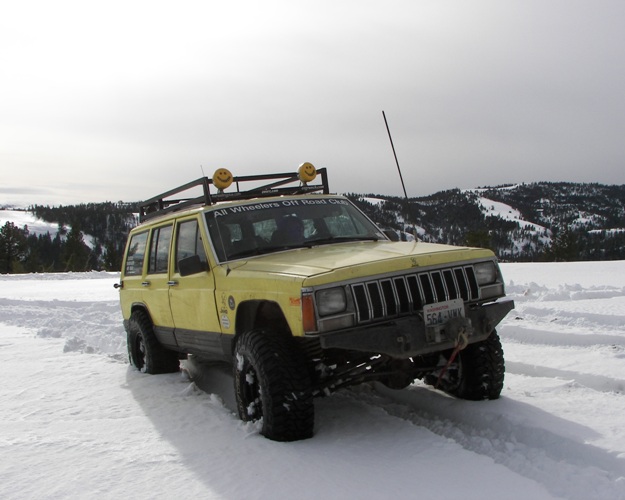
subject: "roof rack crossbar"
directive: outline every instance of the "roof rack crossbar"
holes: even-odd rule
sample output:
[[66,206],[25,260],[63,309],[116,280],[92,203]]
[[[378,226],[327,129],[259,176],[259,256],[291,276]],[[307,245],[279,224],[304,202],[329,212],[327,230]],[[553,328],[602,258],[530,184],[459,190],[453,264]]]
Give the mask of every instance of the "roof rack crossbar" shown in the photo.
[[[297,174],[292,172],[277,174],[254,175],[233,177],[233,182],[236,187],[236,191],[230,192],[219,191],[215,193],[210,193],[210,185],[214,183],[209,177],[203,177],[195,180],[139,203],[139,216],[140,222],[156,216],[183,209],[194,205],[207,206],[222,201],[242,200],[263,197],[277,196],[287,194],[304,194],[319,191],[329,195],[329,189],[326,168],[319,168],[316,173],[321,177],[321,184],[301,183]],[[203,188],[203,196],[173,199],[166,199],[199,186]],[[267,181],[277,179],[273,182],[245,190],[241,189],[240,183],[259,181]],[[297,181],[299,186],[280,187]]]
[[270,190],[276,187],[284,185],[292,182],[299,181],[297,174],[275,174],[280,176],[280,177],[284,176],[288,176],[288,178],[284,179],[262,186],[248,190],[247,193],[255,193]]
[[[144,201],[139,204],[139,216],[140,222],[160,214],[166,213],[184,208],[188,206],[199,204],[210,204],[211,201],[208,178],[204,177],[192,181],[154,197]],[[184,192],[201,185],[203,191],[203,195],[199,197],[174,199],[165,199]]]

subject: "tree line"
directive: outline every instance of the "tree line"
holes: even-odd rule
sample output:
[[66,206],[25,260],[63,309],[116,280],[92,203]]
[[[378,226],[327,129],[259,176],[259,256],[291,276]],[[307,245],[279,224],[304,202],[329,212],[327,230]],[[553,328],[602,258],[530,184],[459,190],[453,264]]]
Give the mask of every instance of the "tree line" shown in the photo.
[[[442,191],[428,196],[408,199],[377,195],[347,194],[349,198],[380,226],[402,232],[416,232],[421,241],[491,248],[501,261],[519,261],[625,260],[625,186],[608,186],[596,184],[533,183],[467,191],[456,189]],[[26,227],[18,227],[10,221],[0,227],[0,273],[91,271],[95,270],[120,271],[127,233],[138,223],[136,203],[106,202],[54,207],[39,205],[30,206],[28,210],[41,219],[59,226],[54,234],[34,234]],[[480,198],[507,204],[520,212],[523,221],[507,218],[494,212],[484,211],[480,205]]]
[[0,273],[59,272],[72,272],[98,270],[120,271],[127,233],[137,224],[135,204],[106,202],[54,207],[38,205],[30,206],[28,210],[44,221],[57,224],[58,228],[54,235],[32,233],[27,226],[19,227],[11,222],[6,222],[0,229]]

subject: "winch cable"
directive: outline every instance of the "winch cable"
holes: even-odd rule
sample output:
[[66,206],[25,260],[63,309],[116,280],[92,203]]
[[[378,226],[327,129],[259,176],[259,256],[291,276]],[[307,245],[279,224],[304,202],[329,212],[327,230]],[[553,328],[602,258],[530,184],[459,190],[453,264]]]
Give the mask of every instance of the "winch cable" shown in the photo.
[[465,331],[463,330],[459,332],[455,347],[445,366],[444,366],[439,375],[436,383],[434,387],[438,389],[441,381],[451,365],[453,363],[459,352],[468,346],[468,337]]

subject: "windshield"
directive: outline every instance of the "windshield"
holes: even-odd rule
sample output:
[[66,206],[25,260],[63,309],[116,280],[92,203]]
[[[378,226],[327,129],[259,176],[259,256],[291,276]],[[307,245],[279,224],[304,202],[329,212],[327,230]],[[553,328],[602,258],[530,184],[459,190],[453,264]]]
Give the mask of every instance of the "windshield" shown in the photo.
[[346,199],[329,197],[321,198],[291,199],[264,202],[258,201],[247,204],[215,209],[206,213],[206,217],[210,235],[214,248],[220,261],[229,260],[274,252],[294,248],[351,241],[388,239],[374,224]]

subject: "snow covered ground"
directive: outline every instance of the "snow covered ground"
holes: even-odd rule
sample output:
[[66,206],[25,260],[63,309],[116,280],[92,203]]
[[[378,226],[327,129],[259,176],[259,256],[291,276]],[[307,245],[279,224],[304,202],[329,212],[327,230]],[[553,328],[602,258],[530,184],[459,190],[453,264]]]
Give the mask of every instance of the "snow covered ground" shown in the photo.
[[495,216],[504,220],[516,222],[521,229],[525,229],[534,232],[545,232],[547,228],[534,223],[526,221],[522,218],[520,211],[504,203],[481,197],[477,200],[483,214],[487,217]]
[[440,499],[625,499],[625,261],[579,263],[502,265],[508,292],[517,305],[499,329],[506,355],[507,371],[503,397],[495,402],[457,401],[419,383],[399,392],[375,385],[346,390],[316,402],[316,430],[314,439],[292,443],[276,443],[259,436],[257,426],[240,422],[233,411],[232,380],[226,367],[190,365],[198,377],[194,383],[180,374],[149,376],[134,371],[126,364],[125,339],[114,284],[119,276],[108,273],[56,274],[0,276],[0,351],[3,379],[0,402],[0,499],[81,498],[325,499],[435,498]]

